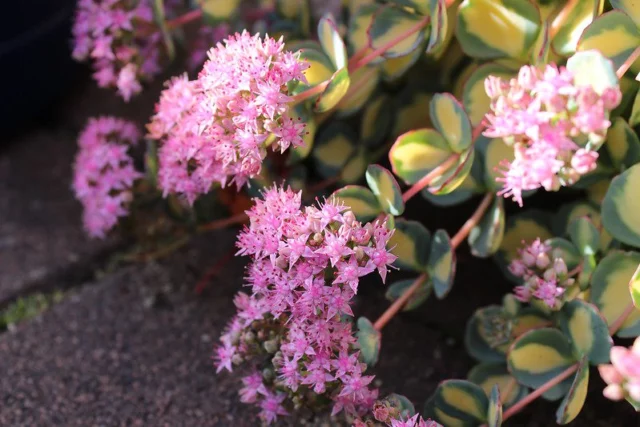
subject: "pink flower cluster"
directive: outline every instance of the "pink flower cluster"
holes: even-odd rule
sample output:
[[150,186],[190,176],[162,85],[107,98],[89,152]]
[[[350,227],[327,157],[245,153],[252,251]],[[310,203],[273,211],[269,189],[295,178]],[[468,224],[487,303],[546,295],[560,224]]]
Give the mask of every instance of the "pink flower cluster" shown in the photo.
[[74,45],[73,56],[76,60],[82,61],[93,58],[95,70],[94,77],[100,87],[117,87],[119,93],[126,102],[142,90],[140,80],[148,80],[160,72],[159,62],[162,50],[162,37],[154,22],[151,0],[79,0],[73,30]]
[[[430,419],[425,420],[419,413],[411,416],[403,416],[403,414],[386,400],[376,401],[373,407],[373,413],[375,420],[379,421],[391,427],[443,427],[439,423]],[[366,422],[358,419],[355,422],[353,427],[369,427],[375,425],[370,421]]]
[[[306,81],[303,72],[309,65],[290,52],[284,50],[283,42],[267,37],[252,36],[246,32],[233,35],[209,51],[209,58],[196,80],[190,81],[185,77],[174,78],[162,94],[152,121],[148,126],[150,137],[163,140],[159,155],[159,183],[165,194],[172,193],[183,194],[191,204],[201,194],[208,193],[215,182],[221,184],[234,183],[240,188],[260,172],[262,162],[266,156],[267,145],[282,152],[291,146],[302,146],[305,125],[289,115],[291,98],[288,94],[288,85],[294,81]],[[272,135],[274,140],[267,140]]]
[[[359,278],[377,270],[384,280],[389,266],[397,258],[387,251],[386,246],[392,233],[382,221],[361,225],[347,208],[332,199],[317,207],[301,207],[301,194],[273,187],[264,193],[264,200],[257,200],[249,212],[250,224],[238,237],[239,254],[252,257],[246,279],[253,290],[251,295],[239,294],[234,301],[239,311],[221,338],[222,345],[217,349],[215,358],[218,372],[245,361],[259,362],[262,374],[254,373],[243,380],[242,401],[257,404],[262,408],[262,417],[267,423],[286,413],[285,403],[294,408],[308,403],[309,395],[323,395],[333,400],[333,414],[344,410],[351,414],[361,413],[371,407],[378,393],[368,387],[374,377],[363,375],[366,365],[358,361],[357,343],[350,324],[341,317],[353,315],[349,302],[357,292]],[[265,365],[269,367],[271,375],[265,375]]]
[[509,267],[510,272],[517,277],[524,278],[524,284],[516,287],[514,293],[516,298],[523,302],[529,302],[533,298],[540,300],[553,309],[559,309],[563,302],[563,296],[566,288],[574,283],[575,279],[569,277],[566,264],[562,258],[554,255],[551,246],[537,239],[530,244],[519,250],[520,257],[512,261]]
[[76,197],[84,206],[83,221],[86,231],[93,237],[103,238],[108,231],[115,226],[119,218],[128,215],[127,206],[132,198],[131,188],[135,180],[143,176],[134,169],[133,161],[128,152],[129,148],[137,143],[141,136],[134,123],[113,117],[91,118],[78,139],[79,149],[75,159],[73,187]]
[[607,365],[600,365],[598,368],[602,379],[607,383],[607,387],[603,391],[604,396],[611,400],[617,401],[626,398],[631,400],[640,406],[640,338],[636,338],[635,342],[630,349],[619,346],[614,346],[611,350],[610,354],[611,364]]
[[505,142],[514,147],[515,159],[511,162],[505,161],[501,164],[505,169],[498,181],[503,183],[503,188],[499,194],[511,198],[522,206],[522,192],[542,187],[549,191],[557,191],[560,187],[573,184],[583,175],[595,169],[598,156],[597,150],[604,140],[609,124],[608,113],[620,103],[622,95],[618,88],[606,88],[603,93],[597,93],[591,85],[576,86],[572,73],[565,68],[549,65],[542,69],[527,65],[521,68],[517,77],[507,81],[491,75],[485,81],[485,90],[491,100],[490,111],[486,116],[488,127],[483,135],[493,138],[504,138]]

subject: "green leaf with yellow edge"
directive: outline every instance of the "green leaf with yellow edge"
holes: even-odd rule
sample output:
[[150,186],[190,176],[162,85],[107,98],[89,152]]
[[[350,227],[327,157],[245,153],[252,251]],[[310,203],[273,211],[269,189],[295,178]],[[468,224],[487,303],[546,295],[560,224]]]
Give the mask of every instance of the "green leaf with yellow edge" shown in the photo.
[[488,76],[492,75],[503,79],[507,79],[511,78],[515,75],[515,71],[503,65],[494,62],[483,65],[477,68],[470,74],[463,87],[462,100],[464,107],[467,112],[473,127],[480,124],[485,115],[489,110],[490,104],[490,100],[485,90],[484,82]]
[[393,172],[408,184],[413,184],[417,182],[431,171],[441,164],[453,154],[449,146],[440,133],[432,129],[418,129],[399,136],[389,152],[389,158]]
[[357,140],[357,136],[353,130],[344,123],[333,121],[319,132],[313,146],[312,157],[319,173],[324,178],[332,178],[339,174],[348,161],[356,151],[355,141]]
[[528,0],[464,0],[459,8],[456,32],[457,38],[466,54],[474,58],[484,59],[501,58],[513,58],[526,59],[537,38],[541,24],[540,13],[535,4]]
[[446,1],[444,0],[429,0],[429,13],[431,18],[430,27],[430,35],[426,50],[427,53],[431,53],[441,48],[444,44],[447,36],[448,26],[448,17]]
[[531,330],[540,329],[550,326],[552,323],[549,317],[545,314],[532,307],[524,307],[514,317],[512,320],[511,329],[511,336],[518,337]]
[[472,254],[477,257],[486,258],[498,251],[505,231],[505,215],[503,198],[499,197],[495,197],[491,206],[483,216],[479,223],[470,231],[468,238],[468,242]]
[[302,136],[303,142],[301,146],[290,148],[287,163],[289,165],[295,164],[308,157],[312,150],[317,128],[313,114],[309,110],[308,105],[301,103],[294,107],[293,112],[293,117],[298,117],[305,126],[305,131]]
[[[445,425],[474,425],[486,422],[486,417],[489,401],[484,391],[477,385],[469,381],[463,380],[447,380],[440,383],[434,394],[434,400],[437,420]],[[458,423],[448,423],[448,416],[460,422]]]
[[173,60],[175,56],[175,46],[168,27],[166,19],[165,12],[164,0],[153,0],[152,7],[153,5],[153,14],[155,23],[159,27],[168,56],[170,60]]
[[370,67],[361,67],[350,75],[351,83],[347,92],[336,107],[336,112],[337,116],[342,117],[350,116],[358,112],[372,96],[380,80],[380,70],[376,67],[368,66]]
[[562,56],[569,56],[575,52],[580,38],[585,29],[602,10],[603,0],[577,0],[567,4],[563,13],[557,14],[551,26],[558,29],[552,41],[552,47],[555,52]]
[[387,58],[393,58],[407,55],[417,49],[424,40],[424,31],[415,31],[409,34],[408,30],[424,21],[424,17],[411,13],[404,9],[388,5],[380,8],[375,12],[372,22],[368,30],[371,48],[376,49],[383,48],[402,36],[402,41],[387,49],[382,55]]
[[640,32],[630,17],[621,11],[613,10],[598,17],[586,28],[582,34],[578,44],[578,50],[582,51],[596,49],[613,62],[615,68],[620,67],[640,43]]
[[583,256],[588,255],[594,255],[599,251],[600,243],[600,238],[599,231],[588,217],[580,217],[571,221],[568,227],[568,232],[572,241]]
[[[432,285],[430,281],[425,281],[411,296],[403,306],[402,311],[408,311],[416,309],[425,302],[432,292]],[[389,286],[385,295],[386,299],[392,302],[401,297],[408,288],[410,288],[416,279],[408,279],[406,280],[402,280],[394,283]]]
[[640,164],[637,164],[614,178],[605,196],[602,206],[602,218],[603,224],[606,229],[615,239],[632,246],[640,248],[640,200]]
[[318,37],[325,53],[328,55],[336,69],[341,69],[347,66],[347,62],[348,58],[345,44],[341,36],[338,31],[334,16],[329,13],[323,16],[319,21],[318,26]]
[[442,300],[449,292],[453,285],[456,267],[456,263],[455,250],[452,246],[448,233],[444,230],[440,229],[435,232],[432,238],[432,243],[427,262],[427,270],[433,283],[436,297]]
[[609,363],[609,354],[613,342],[609,334],[608,327],[606,321],[600,314],[595,306],[580,299],[575,299],[564,304],[559,314],[559,325],[561,329],[570,339],[575,354],[579,357],[586,356],[589,363],[594,365],[599,364]]
[[383,399],[383,402],[387,404],[391,407],[397,410],[402,419],[408,418],[416,414],[415,408],[411,401],[403,395],[392,393]]
[[370,162],[369,153],[365,146],[359,146],[356,151],[345,164],[339,174],[338,183],[341,185],[353,184],[361,181]]
[[203,13],[203,20],[210,25],[216,25],[224,21],[228,21],[238,12],[239,8],[240,0],[230,0],[226,1],[212,0],[201,0],[199,3],[201,9]]
[[545,241],[552,249],[552,256],[555,258],[562,258],[565,262],[569,271],[575,269],[582,262],[582,256],[575,244],[572,242],[563,238],[555,237]]
[[375,330],[372,323],[366,317],[360,317],[357,321],[357,326],[358,330],[356,333],[361,359],[369,366],[373,366],[377,363],[381,344],[381,335],[379,331]]
[[394,97],[395,111],[396,111],[393,129],[391,134],[394,139],[405,133],[413,130],[426,128],[430,126],[431,124],[428,112],[429,104],[433,94],[418,90],[417,91],[409,86],[407,88]]
[[467,376],[468,380],[480,386],[489,398],[494,387],[497,386],[501,395],[504,395],[503,404],[505,408],[510,407],[528,394],[527,389],[516,383],[512,388],[509,384],[516,379],[509,374],[505,361],[501,363],[481,363],[473,367]]
[[404,203],[399,185],[391,173],[386,169],[378,165],[371,165],[367,168],[366,175],[365,174],[367,183],[378,200],[381,206],[384,211],[395,216],[401,215],[404,211]]
[[303,72],[308,84],[299,84],[292,93],[295,94],[303,91],[309,88],[314,87],[330,79],[334,74],[335,68],[330,59],[322,50],[322,48],[318,43],[310,41],[295,43],[288,47],[292,51],[299,51],[299,59],[306,62],[311,66]]
[[347,34],[347,42],[350,48],[352,54],[370,49],[368,30],[373,22],[374,15],[381,6],[374,4],[364,4],[359,6],[355,12],[350,15]]
[[640,90],[638,90],[634,99],[634,102],[632,108],[631,114],[629,120],[629,125],[634,127],[640,124]]
[[547,64],[549,60],[549,56],[551,48],[551,43],[550,30],[548,21],[544,21],[535,43],[532,49],[530,57],[530,62],[534,65],[539,66]]
[[581,361],[579,367],[569,391],[564,398],[556,413],[556,422],[560,425],[564,425],[569,423],[577,417],[585,403],[588,390],[589,376],[589,366],[585,357]]
[[430,247],[431,237],[430,233],[420,222],[397,218],[395,225],[395,231],[389,242],[388,247],[392,248],[392,253],[398,257],[394,263],[398,268],[422,272],[426,270]]
[[458,156],[456,163],[439,176],[433,179],[428,187],[422,190],[422,194],[428,192],[437,195],[443,195],[451,193],[459,187],[470,173],[472,167],[475,154],[474,148],[472,147]]
[[640,27],[640,4],[635,0],[610,0],[610,2],[613,7],[622,11],[632,18],[633,22]]
[[433,194],[427,189],[421,191],[421,195],[436,206],[452,206],[463,202],[469,199],[475,195],[483,193],[485,189],[483,182],[484,176],[484,172],[482,169],[484,162],[480,153],[476,149],[471,166],[471,171],[454,191],[446,194],[438,195]]
[[333,74],[326,88],[316,101],[314,109],[317,112],[327,112],[336,106],[341,100],[347,92],[350,85],[350,77],[347,68],[341,68]]
[[335,191],[332,196],[343,202],[354,214],[359,222],[368,222],[376,218],[382,211],[377,199],[373,193],[366,187],[355,185],[349,185]]
[[598,94],[602,94],[605,89],[618,87],[618,80],[615,69],[612,62],[596,50],[587,50],[578,52],[568,59],[566,67],[574,76],[574,84],[577,86],[585,86],[590,85]]
[[[565,235],[569,233],[569,224],[576,219],[582,217],[586,217],[590,219],[594,226],[598,229],[600,244],[599,250],[603,251],[608,248],[612,241],[612,236],[603,228],[601,217],[599,204],[595,204],[590,201],[577,201],[572,203],[566,204],[561,207],[553,219],[553,230],[556,235]],[[569,267],[570,271],[574,267]]]
[[439,93],[434,95],[430,103],[430,113],[432,121],[435,127],[443,136],[452,150],[457,153],[461,153],[468,149],[472,142],[472,133],[471,124],[463,106],[450,93]]
[[623,170],[634,165],[640,161],[640,140],[635,132],[623,118],[617,117],[613,122],[610,128],[608,129],[606,142],[603,147],[607,150],[614,167],[618,170]]
[[466,350],[472,357],[481,362],[500,363],[504,363],[506,359],[506,353],[509,347],[509,341],[502,333],[502,337],[492,337],[490,332],[486,326],[501,322],[507,324],[507,316],[501,306],[492,305],[477,310],[469,319],[466,325],[464,342]]
[[501,427],[502,423],[502,418],[503,414],[502,407],[502,403],[500,397],[500,390],[497,384],[492,389],[489,397],[489,401],[487,417],[487,427]]
[[636,308],[640,310],[640,264],[629,282],[629,288],[633,303]]
[[[634,252],[619,252],[615,251],[608,254],[599,262],[591,277],[591,301],[598,309],[609,326],[622,315],[628,305],[633,302],[629,290],[629,285],[640,263],[640,253]],[[620,337],[637,337],[640,333],[640,311],[637,310],[630,314],[616,335]]]
[[519,337],[512,345],[508,354],[507,361],[509,372],[522,384],[534,388],[538,388],[574,364],[576,360],[572,353],[572,349],[569,340],[559,330],[551,328],[543,328],[527,332]]
[[392,125],[393,111],[393,104],[390,100],[389,96],[385,94],[380,94],[367,103],[363,111],[360,126],[360,136],[365,145],[370,147],[379,145],[386,137]]
[[399,57],[386,59],[380,66],[384,82],[394,82],[403,76],[420,58],[423,53],[419,50],[415,50],[407,55]]

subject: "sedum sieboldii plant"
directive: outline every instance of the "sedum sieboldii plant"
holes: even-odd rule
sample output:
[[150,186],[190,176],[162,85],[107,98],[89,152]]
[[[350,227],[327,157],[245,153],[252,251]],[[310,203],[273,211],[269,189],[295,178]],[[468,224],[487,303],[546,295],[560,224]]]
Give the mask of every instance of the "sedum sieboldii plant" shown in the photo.
[[[626,0],[387,0],[346,1],[331,13],[318,14],[307,1],[215,1],[80,0],[74,32],[74,58],[92,61],[98,85],[113,88],[127,101],[176,57],[187,55],[187,71],[168,80],[144,133],[133,124],[117,118],[92,119],[80,137],[73,189],[84,207],[84,226],[90,235],[103,238],[113,228],[143,236],[125,260],[144,260],[166,256],[198,234],[245,224],[237,239],[237,255],[249,258],[243,290],[234,299],[237,310],[213,351],[219,375],[238,375],[240,401],[257,406],[262,421],[268,424],[301,411],[327,411],[357,426],[500,426],[538,397],[557,402],[556,423],[565,424],[575,420],[588,398],[589,375],[598,371],[607,385],[602,393],[611,400],[625,400],[640,410],[638,346],[613,345],[619,339],[640,336],[640,204],[639,76],[640,68],[640,3]],[[384,328],[400,311],[418,309],[430,295],[445,299],[455,282],[457,248],[466,243],[474,257],[493,259],[501,268],[511,291],[493,305],[478,308],[466,324],[465,347],[476,364],[465,378],[443,379],[419,411],[401,394],[379,395],[374,383],[375,363],[394,348],[381,349]],[[434,210],[479,198],[476,210],[454,235],[405,213],[405,206],[422,197]],[[390,306],[375,319],[362,318],[353,305],[362,278],[376,271],[385,284]],[[558,192],[551,210],[540,210],[531,195]],[[397,270],[414,276],[397,281]],[[135,153],[144,148],[143,162]]]

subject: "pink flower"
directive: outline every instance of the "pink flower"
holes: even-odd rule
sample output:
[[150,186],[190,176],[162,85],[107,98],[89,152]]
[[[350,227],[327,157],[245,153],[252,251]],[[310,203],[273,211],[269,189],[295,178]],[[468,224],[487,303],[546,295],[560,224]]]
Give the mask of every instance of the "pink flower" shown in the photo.
[[184,195],[191,204],[199,194],[207,193],[214,184],[224,185],[233,184],[240,188],[261,171],[262,162],[267,154],[266,140],[272,134],[275,138],[270,144],[272,150],[281,152],[292,146],[296,147],[303,144],[304,124],[290,116],[288,86],[295,81],[306,81],[303,72],[309,65],[290,52],[284,50],[284,42],[252,35],[246,32],[230,36],[207,53],[209,58],[196,80],[190,82],[183,78],[173,79],[163,93],[149,128],[152,138],[164,138],[159,155],[160,171],[160,185],[165,194],[176,193]]
[[131,191],[134,181],[142,176],[134,167],[132,158],[127,154],[130,146],[137,144],[140,136],[134,123],[111,117],[91,118],[78,139],[79,151],[75,158],[73,188],[77,199],[84,205],[83,221],[86,231],[93,237],[103,238],[109,230],[115,226],[119,218],[128,215],[127,207],[133,196]]
[[544,69],[526,65],[521,68],[517,77],[507,82],[491,75],[485,81],[485,90],[491,100],[490,111],[486,116],[488,126],[483,135],[493,138],[503,138],[506,143],[514,147],[514,161],[505,161],[500,164],[503,176],[496,179],[504,185],[499,194],[511,198],[522,206],[522,193],[542,187],[548,191],[556,191],[562,186],[572,185],[581,176],[593,170],[598,156],[596,150],[603,142],[610,123],[608,113],[620,103],[621,93],[618,88],[610,88],[599,94],[590,86],[577,86],[572,75],[566,68],[548,64]]
[[440,424],[430,419],[424,420],[419,414],[415,414],[415,415],[406,420],[396,419],[391,420],[390,424],[387,424],[393,427],[442,427]]
[[133,64],[130,63],[120,70],[117,81],[118,92],[119,92],[125,101],[129,101],[133,95],[139,93],[142,88],[136,77],[137,67]]
[[640,338],[636,338],[632,348],[628,349],[620,346],[613,346],[610,352],[611,364],[598,366],[599,373],[607,385],[603,392],[604,396],[611,400],[617,401],[627,398],[633,401],[637,404],[640,404]]

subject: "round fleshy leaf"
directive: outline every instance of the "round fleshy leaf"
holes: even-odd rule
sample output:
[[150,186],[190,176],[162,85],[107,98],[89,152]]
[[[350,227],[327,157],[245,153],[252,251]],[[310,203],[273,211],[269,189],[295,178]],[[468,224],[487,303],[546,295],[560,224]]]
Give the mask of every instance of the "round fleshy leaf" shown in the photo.
[[432,129],[419,129],[402,134],[396,141],[389,152],[389,159],[394,173],[402,179],[408,184],[414,184],[442,163],[453,154],[449,146],[441,134]]
[[585,357],[581,362],[570,389],[566,396],[564,398],[556,413],[556,422],[560,425],[564,425],[569,423],[577,417],[585,403],[588,390],[589,376],[589,365]]
[[[412,11],[421,15],[429,15],[430,11],[429,4],[428,6],[424,0],[391,0],[387,3],[393,3],[400,6],[407,8],[412,9]],[[358,1],[370,1],[368,0],[355,0]]]
[[640,264],[638,268],[632,277],[629,283],[629,288],[634,305],[635,305],[636,309],[640,310]]
[[[425,281],[412,295],[403,306],[402,311],[408,311],[416,309],[425,302],[430,295],[432,290],[432,285],[430,281]],[[386,299],[392,302],[401,297],[407,289],[411,287],[416,279],[408,279],[406,280],[402,280],[394,283],[389,286],[385,295]]]
[[509,372],[522,384],[536,389],[553,378],[576,362],[570,344],[566,336],[556,329],[550,328],[543,328],[530,331],[519,337],[512,345],[507,358]]
[[[440,383],[434,394],[434,400],[437,418],[446,425],[466,425],[470,423],[474,425],[485,422],[489,401],[484,391],[477,385],[469,381],[463,380],[447,380]],[[451,417],[460,421],[460,423],[448,423],[446,416]]]
[[347,68],[341,68],[333,74],[326,88],[316,101],[314,110],[317,112],[327,112],[336,106],[346,94],[350,85],[350,77]]
[[432,94],[421,91],[417,91],[409,86],[407,88],[394,97],[395,111],[396,111],[392,136],[396,138],[409,131],[418,130],[429,127],[431,123],[428,112],[429,104]]
[[566,4],[567,11],[557,15],[551,25],[558,30],[552,41],[552,47],[555,52],[562,56],[567,56],[573,54],[576,50],[580,37],[585,29],[601,11],[603,0],[579,0]]
[[233,15],[235,15],[241,0],[217,1],[219,0],[203,0],[199,2],[199,4],[202,11],[204,20],[211,25],[216,25],[223,21],[227,21],[231,19]]
[[573,220],[568,227],[568,232],[571,239],[582,255],[594,255],[598,252],[600,245],[600,233],[591,220],[587,217],[580,217]]
[[347,66],[347,52],[345,44],[339,33],[335,19],[329,12],[323,16],[319,21],[318,26],[318,37],[325,52],[331,60],[336,69],[340,69]]
[[[629,285],[640,263],[640,253],[634,252],[612,252],[603,258],[598,264],[591,277],[591,301],[610,325],[620,317],[632,300],[629,290]],[[616,335],[622,337],[635,337],[640,334],[640,311],[636,310],[626,320]]]
[[505,170],[504,163],[513,161],[515,157],[513,147],[506,144],[502,138],[496,138],[488,141],[488,142],[484,148],[484,157],[485,163],[484,168],[486,176],[485,181],[487,187],[496,191],[500,190],[503,184],[496,179],[503,177],[502,171]]
[[351,82],[348,91],[340,101],[336,108],[336,112],[339,117],[343,117],[350,116],[358,112],[370,98],[378,84],[380,77],[380,72],[378,67],[361,67],[350,76]]
[[468,241],[472,254],[477,257],[486,258],[498,251],[504,235],[505,227],[505,218],[504,203],[502,198],[496,197],[493,201],[491,206],[484,215],[479,223],[473,228],[469,234]]
[[487,77],[491,75],[504,79],[509,79],[515,75],[515,71],[503,65],[494,62],[485,64],[475,69],[469,76],[464,85],[463,90],[462,99],[465,111],[468,113],[472,126],[477,126],[482,120],[487,112],[489,112],[490,100],[486,93],[484,83]]
[[526,59],[528,54],[536,40],[540,27],[541,20],[539,11],[535,4],[528,0],[464,0],[458,10],[458,16],[456,34],[462,48],[466,54],[472,57],[481,59],[502,58],[515,58]]
[[445,230],[440,229],[435,232],[432,238],[432,242],[427,263],[427,270],[434,286],[435,295],[442,300],[449,292],[453,285],[456,267],[455,249],[451,246],[451,241],[448,234]]
[[606,229],[615,239],[632,246],[640,248],[640,199],[640,164],[637,164],[614,178],[605,196],[602,206],[602,218],[603,224]]
[[397,410],[402,419],[406,419],[412,416],[416,413],[414,406],[409,399],[402,395],[393,393],[383,399],[384,402],[388,404],[392,408]]
[[445,43],[447,37],[448,25],[448,17],[446,1],[444,0],[429,0],[429,13],[431,17],[430,28],[430,34],[429,41],[427,45],[426,52],[429,53],[439,50]]
[[640,140],[635,132],[623,118],[619,117],[613,120],[612,126],[608,129],[606,142],[603,147],[606,149],[613,165],[618,170],[623,170],[634,165],[640,161]]
[[371,165],[367,168],[366,177],[367,183],[378,200],[384,211],[395,216],[401,215],[404,211],[404,203],[402,199],[402,194],[399,185],[391,173],[386,169],[378,165]]
[[424,40],[424,31],[416,31],[409,33],[410,28],[418,26],[422,23],[426,23],[426,18],[409,12],[402,8],[389,5],[378,9],[368,30],[371,48],[376,49],[384,48],[397,39],[402,37],[402,41],[387,49],[384,53],[384,57],[391,58],[404,56],[416,50]]
[[[569,225],[575,220],[582,217],[587,217],[598,230],[600,243],[600,250],[604,250],[608,248],[611,243],[612,239],[611,235],[606,231],[602,225],[600,210],[599,206],[587,201],[580,201],[563,205],[554,217],[553,222],[553,230],[556,235],[564,235],[569,233]],[[574,268],[569,267],[570,270]]]
[[368,30],[373,22],[374,15],[380,6],[375,4],[362,4],[357,9],[350,17],[347,34],[347,41],[352,53],[361,52],[366,50],[370,50]]
[[582,261],[582,257],[578,249],[574,243],[563,238],[559,238],[555,237],[555,238],[548,239],[544,242],[552,248],[552,253],[556,256],[562,258],[567,266],[567,269],[570,271],[576,268]]
[[502,424],[502,403],[500,397],[500,391],[498,385],[496,385],[492,388],[489,400],[487,419],[487,427],[500,427]]
[[395,231],[389,242],[388,247],[393,248],[392,253],[398,257],[394,264],[400,268],[423,272],[426,268],[430,249],[431,236],[428,230],[419,222],[397,218],[395,225]]
[[605,89],[610,88],[614,88],[618,86],[618,80],[615,69],[612,62],[596,50],[587,50],[578,52],[568,59],[566,67],[574,76],[574,84],[577,86],[585,86],[590,85],[598,94],[602,94]]
[[632,18],[636,25],[640,27],[640,4],[635,0],[610,0],[612,6],[617,9],[621,10]]
[[312,153],[313,158],[318,171],[323,178],[332,178],[339,174],[347,162],[356,151],[355,142],[357,137],[351,128],[343,123],[334,121],[320,131],[316,139]]
[[407,55],[399,57],[386,59],[381,65],[381,69],[383,80],[387,82],[393,82],[397,80],[401,77],[418,61],[422,54],[421,50],[415,50]]
[[[510,387],[510,383],[516,379],[510,375],[507,369],[506,363],[481,363],[473,367],[467,376],[468,380],[480,386],[485,392],[488,397],[490,397],[494,387],[498,387],[500,394],[504,396],[503,401],[504,408],[508,408],[514,404],[527,394],[527,389],[516,383],[514,387]],[[508,392],[508,396],[504,394]]]
[[358,330],[356,334],[362,360],[369,366],[374,366],[377,362],[381,344],[381,335],[379,331],[375,330],[372,323],[366,317],[360,317],[357,321],[357,326]]
[[531,64],[539,66],[547,64],[549,60],[549,56],[551,49],[551,41],[549,25],[548,21],[545,20],[534,45],[531,54]]
[[511,336],[518,337],[531,330],[540,329],[550,326],[552,323],[546,315],[532,307],[526,307],[521,309],[512,321],[511,332]]
[[603,364],[609,362],[609,355],[612,344],[606,321],[600,314],[595,306],[579,299],[575,299],[564,304],[559,314],[559,324],[561,329],[570,339],[575,354],[581,357],[586,356],[590,364]]
[[376,218],[382,211],[377,199],[373,193],[366,187],[354,185],[349,185],[337,190],[333,193],[333,197],[335,197],[342,201],[355,215],[358,221],[364,222],[368,222]]
[[393,116],[391,103],[388,95],[381,94],[368,102],[363,111],[360,127],[361,140],[369,147],[379,145],[386,137],[390,129]]
[[494,318],[501,319],[505,316],[502,306],[489,306],[484,308],[477,310],[468,321],[465,330],[465,346],[469,354],[474,358],[481,362],[504,363],[508,346],[508,342],[501,340],[494,342],[488,336],[485,326],[489,322]]
[[428,192],[432,194],[439,195],[449,194],[459,187],[470,173],[472,167],[475,154],[474,148],[473,147],[459,155],[455,164],[448,169],[441,175],[433,179],[428,187],[422,191],[423,193]]
[[309,41],[301,43],[295,43],[288,48],[293,51],[299,51],[299,55],[300,59],[308,63],[309,67],[303,72],[309,85],[299,84],[292,93],[294,94],[301,92],[311,87],[314,87],[332,78],[336,70],[330,59],[322,50],[322,47],[317,43]]
[[630,17],[621,11],[613,10],[598,17],[586,28],[582,34],[578,44],[578,50],[583,51],[595,49],[599,51],[613,62],[615,68],[620,67],[640,43],[640,32]]
[[629,120],[629,125],[634,127],[640,124],[640,90],[638,90],[636,94],[632,108],[631,114]]
[[454,152],[461,153],[468,149],[472,142],[471,138],[472,134],[471,124],[467,115],[462,105],[450,93],[439,93],[434,95],[430,103],[430,113],[432,121],[437,130],[441,133],[451,148]]
[[339,178],[338,183],[341,185],[353,184],[361,181],[370,162],[369,154],[365,147],[360,146],[355,153],[351,156],[342,169],[339,174]]

